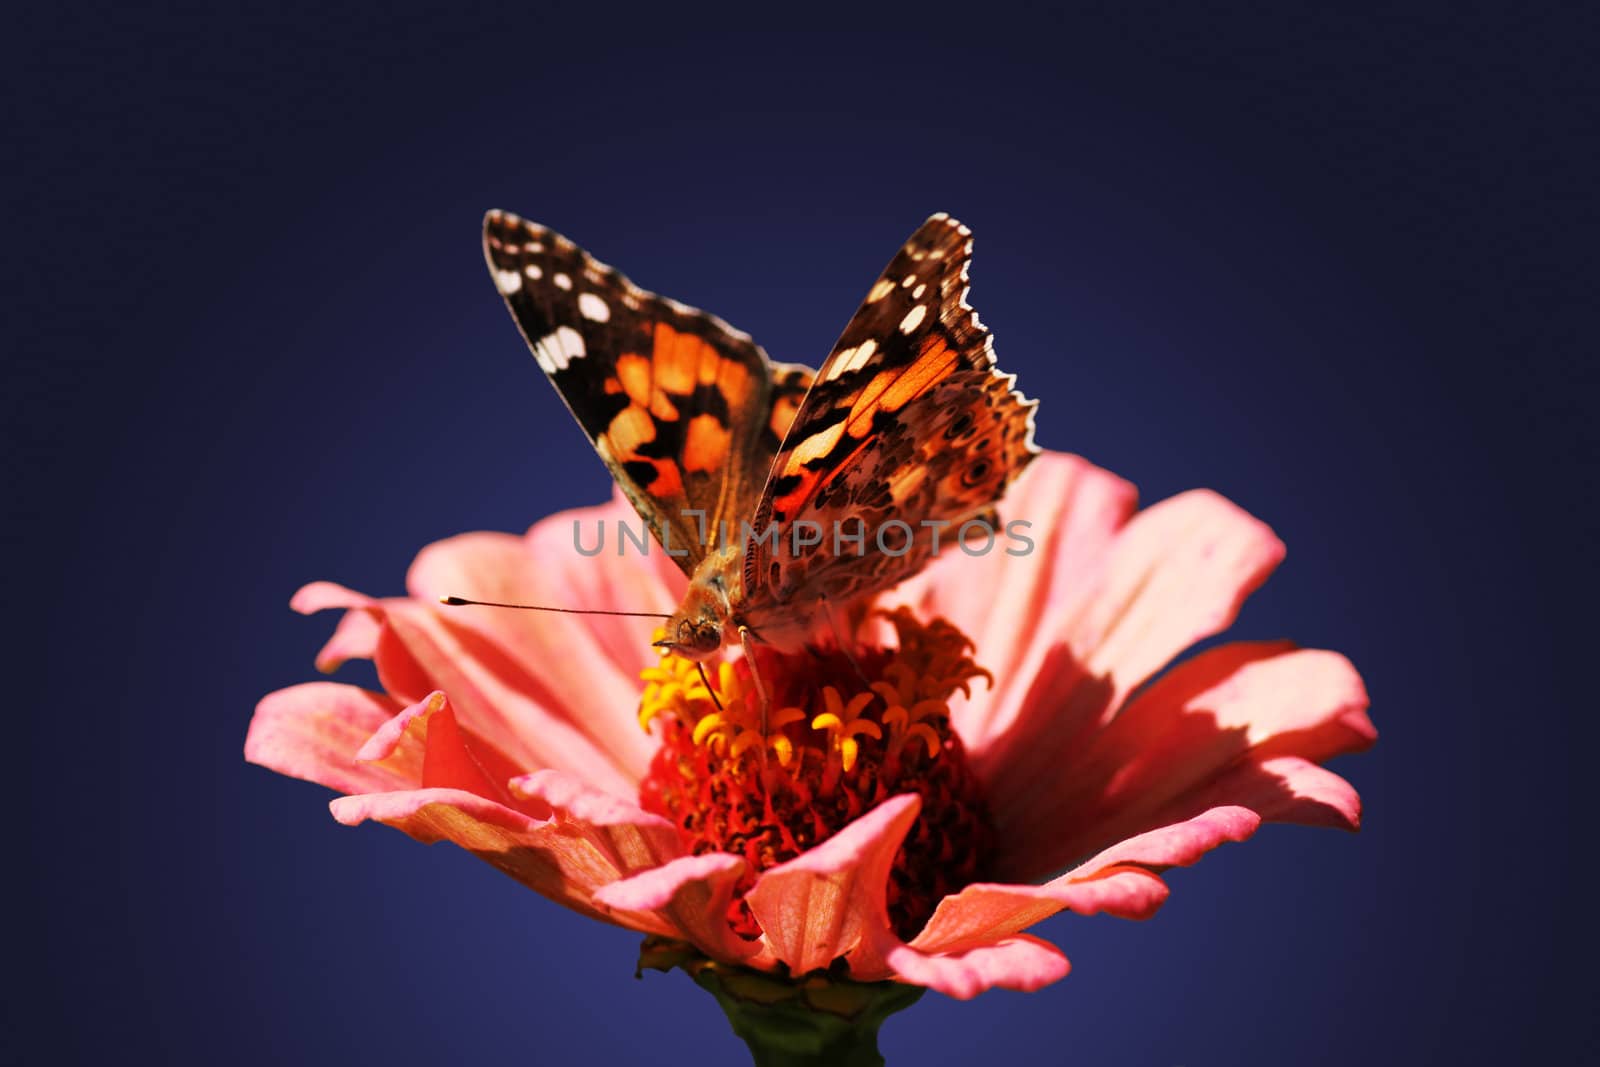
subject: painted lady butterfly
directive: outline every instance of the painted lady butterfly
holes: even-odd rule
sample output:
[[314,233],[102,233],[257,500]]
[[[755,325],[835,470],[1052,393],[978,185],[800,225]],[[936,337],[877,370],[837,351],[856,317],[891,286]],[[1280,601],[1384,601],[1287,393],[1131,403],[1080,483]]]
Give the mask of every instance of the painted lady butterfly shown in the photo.
[[820,370],[772,362],[750,338],[713,316],[641,290],[560,235],[504,212],[490,212],[485,220],[485,254],[493,276],[532,352],[657,540],[676,557],[691,583],[660,644],[697,662],[715,654],[731,639],[792,652],[812,641],[834,604],[846,609],[916,573],[937,552],[940,533],[977,519],[994,524],[993,505],[1033,456],[1033,408],[996,367],[989,335],[965,301],[971,230],[941,213],[930,218],[907,241],[870,290]]

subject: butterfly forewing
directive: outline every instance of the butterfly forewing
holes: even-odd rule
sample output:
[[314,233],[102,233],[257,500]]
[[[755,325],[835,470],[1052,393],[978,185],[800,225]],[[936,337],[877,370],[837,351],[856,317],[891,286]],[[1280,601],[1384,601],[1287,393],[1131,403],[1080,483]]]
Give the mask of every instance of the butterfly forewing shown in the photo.
[[597,261],[561,235],[507,213],[490,212],[484,226],[484,252],[497,285],[535,356],[656,538],[689,573],[703,557],[719,529],[735,534],[752,512],[774,455],[810,379],[808,368],[771,364],[753,340],[711,315],[639,289],[617,271]]
[[752,608],[821,599],[844,602],[893,585],[923,567],[938,544],[952,546],[962,523],[978,517],[992,523],[994,503],[1037,451],[1033,443],[1033,404],[1012,388],[1014,378],[996,370],[989,336],[965,301],[971,231],[946,215],[935,215],[916,231],[883,272],[817,374],[776,456],[757,511],[756,530],[778,530],[778,536],[752,540],[744,557],[744,593]]

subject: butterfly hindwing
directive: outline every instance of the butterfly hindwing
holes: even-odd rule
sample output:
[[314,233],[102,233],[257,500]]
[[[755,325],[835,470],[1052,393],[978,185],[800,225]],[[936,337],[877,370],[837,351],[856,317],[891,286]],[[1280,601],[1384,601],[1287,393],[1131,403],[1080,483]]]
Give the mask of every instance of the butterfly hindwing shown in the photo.
[[[761,477],[764,479],[787,434],[814,379],[815,372],[811,368],[796,364],[772,364],[772,387],[769,405],[769,417],[757,444],[766,465]],[[757,501],[751,500],[752,512]]]
[[503,212],[490,212],[485,220],[483,248],[495,282],[538,361],[653,534],[688,573],[707,552],[706,536],[720,528],[733,530],[752,513],[771,461],[811,373],[805,368],[770,364],[763,351],[747,336],[713,316],[644,291],[555,232]]
[[744,590],[750,601],[780,604],[825,598],[839,603],[889,587],[918,570],[934,552],[934,544],[951,545],[969,519],[993,523],[993,504],[1037,452],[1033,442],[1033,404],[1012,388],[1014,377],[997,371],[988,334],[965,301],[971,231],[946,215],[935,215],[915,232],[878,279],[816,376],[775,459],[757,513],[756,530],[778,529],[778,536],[751,541],[744,558]]

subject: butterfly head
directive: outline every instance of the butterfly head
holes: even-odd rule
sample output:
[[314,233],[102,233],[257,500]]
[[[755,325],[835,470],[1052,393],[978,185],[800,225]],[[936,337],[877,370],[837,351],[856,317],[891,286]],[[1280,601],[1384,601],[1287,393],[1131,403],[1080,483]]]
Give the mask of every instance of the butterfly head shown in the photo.
[[694,575],[677,610],[665,625],[665,634],[655,644],[683,657],[698,661],[712,656],[722,648],[734,611],[724,574],[723,553],[715,553],[703,562]]
[[722,646],[723,623],[719,618],[703,615],[690,614],[687,610],[681,609],[666,625],[666,636],[654,642],[655,646],[692,660],[701,660],[715,654]]

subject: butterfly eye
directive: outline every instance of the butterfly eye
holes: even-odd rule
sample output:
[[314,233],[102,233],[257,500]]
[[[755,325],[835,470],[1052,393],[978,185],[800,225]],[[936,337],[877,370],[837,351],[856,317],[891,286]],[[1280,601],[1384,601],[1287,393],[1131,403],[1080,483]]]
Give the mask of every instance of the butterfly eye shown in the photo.
[[702,652],[713,652],[721,646],[721,627],[715,620],[705,619],[693,628],[691,639],[682,643],[687,647]]

